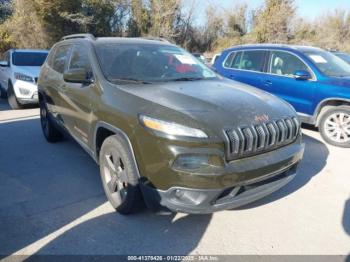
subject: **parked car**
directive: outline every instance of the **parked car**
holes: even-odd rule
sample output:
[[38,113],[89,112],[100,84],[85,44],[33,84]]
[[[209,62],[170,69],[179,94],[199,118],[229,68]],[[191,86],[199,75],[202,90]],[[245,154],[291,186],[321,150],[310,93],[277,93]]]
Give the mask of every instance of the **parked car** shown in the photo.
[[10,105],[14,109],[19,109],[26,104],[34,104],[38,103],[37,81],[41,65],[43,64],[47,56],[48,52],[47,50],[12,49],[11,49],[6,52],[2,55],[2,61],[0,61],[0,92],[2,99],[7,97]]
[[217,54],[215,54],[212,58],[210,64],[213,65],[214,65],[216,61],[220,56],[222,54],[219,53]]
[[341,52],[332,52],[333,54],[342,59],[349,64],[350,64],[350,54],[345,53]]
[[225,50],[217,61],[214,66],[218,73],[230,79],[251,85],[271,93],[283,99],[288,102],[296,109],[302,122],[311,124],[318,127],[324,140],[330,144],[342,147],[350,147],[350,65],[331,53],[318,48],[297,46],[277,45],[248,45],[244,46],[238,46]]
[[204,56],[203,54],[199,53],[193,53],[191,54],[202,62],[202,63],[207,64],[208,61],[207,60]]
[[60,141],[64,132],[69,133],[92,157],[100,166],[101,179],[106,195],[113,207],[123,214],[131,213],[143,195],[146,205],[154,210],[164,208],[189,213],[209,213],[243,205],[276,191],[294,178],[304,149],[301,139],[300,127],[295,110],[285,102],[265,92],[220,77],[184,50],[166,42],[138,38],[96,38],[91,35],[71,35],[54,45],[41,71],[38,84],[41,124],[44,136],[50,142]]

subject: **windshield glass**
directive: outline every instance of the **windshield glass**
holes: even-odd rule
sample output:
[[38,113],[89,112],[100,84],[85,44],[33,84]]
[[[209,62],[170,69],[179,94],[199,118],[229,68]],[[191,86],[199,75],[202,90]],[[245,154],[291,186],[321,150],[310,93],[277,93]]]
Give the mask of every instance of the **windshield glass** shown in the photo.
[[14,52],[12,55],[12,61],[13,65],[20,66],[42,66],[48,54],[47,52]]
[[350,55],[345,53],[335,53],[335,55],[339,57],[349,64],[350,64]]
[[101,68],[105,76],[108,80],[113,82],[122,80],[127,81],[154,82],[179,81],[183,80],[188,81],[216,78],[216,74],[192,55],[181,49],[175,46],[165,45],[129,43],[105,43],[96,45],[96,52],[100,62]]
[[341,77],[350,76],[350,65],[338,57],[331,53],[326,51],[307,51],[309,52],[305,52],[305,53],[319,69],[319,70],[327,76],[332,77]]

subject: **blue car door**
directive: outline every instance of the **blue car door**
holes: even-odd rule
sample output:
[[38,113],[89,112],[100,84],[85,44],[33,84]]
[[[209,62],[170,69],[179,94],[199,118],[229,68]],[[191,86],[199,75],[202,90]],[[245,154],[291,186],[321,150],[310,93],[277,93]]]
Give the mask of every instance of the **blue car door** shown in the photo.
[[268,52],[263,50],[246,50],[244,51],[240,51],[232,52],[228,55],[223,64],[223,70],[222,74],[226,77],[230,79],[254,86],[258,88],[263,88],[263,84],[265,75],[263,74],[266,58],[268,56]]
[[[275,50],[277,51],[271,51],[269,57],[266,77],[263,83],[264,87],[263,89],[283,99],[291,104],[295,108],[298,113],[309,115],[313,115],[313,98],[317,89],[317,83],[315,74],[312,71],[302,59],[296,55],[286,51]],[[300,70],[310,72],[310,79],[296,79],[294,76],[296,72]]]

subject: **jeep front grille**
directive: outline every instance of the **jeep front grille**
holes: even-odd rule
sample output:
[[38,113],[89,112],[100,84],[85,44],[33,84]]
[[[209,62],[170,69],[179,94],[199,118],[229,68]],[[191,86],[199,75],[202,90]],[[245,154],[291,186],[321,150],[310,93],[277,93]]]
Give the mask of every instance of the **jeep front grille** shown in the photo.
[[228,160],[232,160],[255,155],[278,148],[291,143],[298,137],[300,130],[300,125],[296,117],[291,118],[287,118],[256,125],[242,127],[226,130],[227,137],[228,137],[227,153]]

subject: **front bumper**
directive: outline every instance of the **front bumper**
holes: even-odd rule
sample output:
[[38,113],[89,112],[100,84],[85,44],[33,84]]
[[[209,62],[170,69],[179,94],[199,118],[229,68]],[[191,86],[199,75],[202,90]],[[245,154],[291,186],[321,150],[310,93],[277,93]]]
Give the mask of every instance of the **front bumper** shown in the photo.
[[22,104],[34,104],[38,103],[38,91],[37,84],[19,80],[16,80],[13,85],[14,90],[17,100]]
[[166,208],[174,212],[180,212],[192,214],[201,214],[212,213],[218,211],[236,208],[258,200],[278,190],[290,182],[296,175],[297,163],[288,169],[259,182],[241,184],[233,187],[222,189],[202,189],[204,190],[176,187],[171,188],[168,190],[164,191],[145,186],[142,189],[146,202],[151,209],[156,210],[160,210]]
[[211,213],[217,211],[236,208],[250,203],[266,196],[278,190],[289,182],[296,176],[298,164],[302,158],[304,151],[304,145],[296,143],[261,155],[235,161],[229,164],[225,169],[225,174],[205,176],[195,175],[191,178],[200,181],[204,178],[207,182],[211,180],[213,184],[217,184],[216,188],[209,188],[205,187],[201,188],[196,188],[184,186],[173,186],[166,190],[160,190],[147,183],[141,183],[141,188],[148,207],[154,210],[168,209],[172,211],[197,214]]

